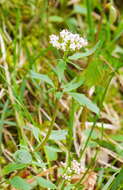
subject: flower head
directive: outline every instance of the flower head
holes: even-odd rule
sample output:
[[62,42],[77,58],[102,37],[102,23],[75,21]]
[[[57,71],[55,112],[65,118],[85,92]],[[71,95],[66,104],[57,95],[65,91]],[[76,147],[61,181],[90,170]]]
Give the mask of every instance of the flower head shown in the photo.
[[[63,178],[68,181],[69,181],[73,178],[72,177],[74,174],[79,175],[83,173],[84,169],[78,161],[74,160],[72,160],[71,165],[69,168],[68,166],[65,174],[64,172]],[[66,164],[66,163],[61,162],[61,164],[65,169],[67,165]]]
[[59,35],[60,36],[54,35],[54,34],[50,36],[50,42],[52,45],[54,47],[63,51],[76,51],[82,48],[83,47],[87,46],[88,43],[87,40],[79,36],[81,35],[77,34],[74,34],[65,29],[61,31]]

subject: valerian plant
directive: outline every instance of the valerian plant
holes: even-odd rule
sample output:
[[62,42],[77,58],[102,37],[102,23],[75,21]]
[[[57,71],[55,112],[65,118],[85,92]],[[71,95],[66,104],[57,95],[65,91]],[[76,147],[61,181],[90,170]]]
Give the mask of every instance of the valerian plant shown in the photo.
[[[73,142],[73,132],[74,112],[78,106],[82,106],[83,108],[83,113],[86,113],[86,108],[98,116],[99,114],[99,110],[98,106],[94,103],[92,101],[86,94],[78,92],[78,89],[83,87],[84,85],[84,79],[83,75],[80,74],[80,72],[76,73],[76,75],[72,77],[72,80],[68,80],[70,68],[71,65],[78,69],[78,71],[82,71],[81,70],[81,68],[76,66],[73,62],[73,60],[77,59],[83,56],[84,55],[85,57],[89,56],[95,52],[97,50],[101,43],[99,42],[90,50],[85,49],[88,45],[88,43],[86,39],[82,37],[78,34],[71,33],[71,32],[65,29],[58,34],[60,35],[54,35],[54,34],[50,36],[50,44],[60,52],[61,58],[57,60],[57,64],[55,68],[53,68],[53,72],[57,77],[58,82],[55,84],[52,80],[48,75],[40,74],[33,71],[31,71],[31,77],[35,79],[39,79],[47,83],[51,88],[48,89],[49,93],[53,92],[53,97],[55,108],[50,125],[48,128],[47,133],[43,140],[41,142],[35,149],[35,151],[38,151],[45,147],[45,146],[49,139],[53,129],[57,116],[58,111],[59,109],[60,101],[64,95],[67,96],[71,97],[71,111],[70,115],[73,114],[72,119],[73,117],[73,121],[68,121],[72,124],[69,125],[67,142],[68,142],[69,151],[68,152],[66,168],[64,171],[63,177],[64,181],[61,184],[60,189],[64,186],[65,181],[71,177],[67,177],[67,173],[70,167],[71,163],[71,149]],[[83,53],[78,53],[78,51],[83,51]],[[85,143],[84,141],[83,139],[83,143]]]
[[[121,34],[122,24],[112,37],[110,26],[115,30],[113,24],[116,19],[115,7],[109,2],[106,7],[104,0],[104,9],[110,9],[109,14],[105,15],[100,4],[97,11],[102,11],[98,18],[99,22],[98,28],[94,26],[92,14],[92,1],[86,0],[88,29],[87,30],[87,39],[81,35],[77,33],[76,25],[72,28],[62,30],[57,34],[48,35],[48,48],[43,49],[33,57],[27,46],[25,48],[30,63],[29,68],[25,71],[26,75],[25,79],[22,79],[21,93],[17,93],[21,80],[16,84],[18,73],[23,76],[17,63],[14,67],[14,72],[10,76],[8,64],[4,55],[3,58],[5,73],[6,86],[9,85],[10,100],[6,101],[4,107],[0,125],[2,132],[6,111],[8,115],[10,101],[15,112],[17,123],[19,148],[11,157],[12,162],[3,168],[2,175],[7,176],[13,173],[12,177],[7,183],[18,189],[20,188],[24,190],[31,189],[38,187],[49,189],[67,190],[84,188],[89,189],[89,184],[93,190],[97,179],[97,173],[92,169],[95,165],[99,146],[109,149],[117,154],[122,155],[122,151],[117,148],[114,144],[103,139],[103,121],[96,123],[100,118],[100,112],[103,108],[103,104],[108,88],[113,77],[118,74],[118,70],[122,65],[117,57],[116,51],[121,51],[121,49],[115,49],[116,56],[112,56],[113,54],[115,43]],[[32,112],[25,106],[23,102],[27,81],[27,87],[38,103],[43,114],[43,120],[39,110],[40,125],[33,117],[34,113],[37,108],[35,104],[28,107],[33,107]],[[42,56],[42,63],[45,62],[45,52],[50,53],[45,65],[46,69],[49,66],[52,72],[48,73],[43,70],[37,69],[36,61],[38,57]],[[118,179],[120,179],[123,172],[118,170],[114,174],[111,179],[107,182],[106,187],[112,182],[115,176],[119,172]],[[48,20],[63,22],[63,18],[59,16],[52,16]],[[81,6],[75,5],[75,9],[72,14],[84,12]],[[2,54],[5,55],[4,38],[7,39],[5,35],[3,39],[1,34],[1,44]],[[66,112],[62,111],[61,101],[67,98]],[[31,171],[32,178],[30,184],[30,180],[24,178],[28,177],[28,172],[18,172],[25,169]],[[18,37],[14,42],[14,64],[16,61],[16,49]],[[95,152],[85,161],[88,151],[88,147],[92,147],[91,153]],[[17,22],[16,31],[20,21],[19,9],[17,15]],[[67,1],[62,1],[61,9],[64,11]],[[43,22],[43,28],[47,29],[48,25],[45,27],[45,19],[46,15],[44,13]],[[70,18],[68,24],[74,25],[74,19]],[[117,188],[117,179],[113,184],[113,188]],[[94,128],[100,124],[101,128],[96,131]],[[88,176],[92,179],[86,182],[86,176]],[[48,175],[49,179],[42,177]],[[32,98],[29,95],[29,99],[33,102]],[[97,189],[100,189],[100,184],[98,184]],[[39,89],[33,91],[33,87]],[[112,171],[118,168],[112,167]],[[22,58],[20,65],[24,62]],[[2,142],[2,138],[0,135],[0,142]],[[24,117],[23,122],[19,121]],[[43,7],[42,12],[47,7]],[[25,39],[24,46],[27,45]],[[54,130],[56,126],[59,130]],[[27,136],[31,133],[31,138]],[[44,2],[48,5],[48,1]],[[103,172],[101,174],[103,179]],[[4,185],[4,178],[2,182]],[[36,47],[37,43],[33,46]],[[54,170],[54,176],[52,174]]]
[[47,134],[44,138],[40,145],[36,148],[36,150],[40,150],[47,142],[52,131],[57,115],[58,108],[59,106],[59,102],[63,95],[65,94],[70,96],[82,106],[86,106],[88,109],[97,114],[99,114],[99,108],[85,95],[81,93],[76,92],[79,87],[81,87],[82,84],[83,86],[83,81],[82,77],[78,74],[75,78],[72,79],[72,81],[67,81],[65,78],[65,73],[67,73],[67,68],[69,67],[68,63],[69,65],[68,57],[74,53],[87,46],[88,44],[87,40],[79,36],[81,35],[77,34],[74,34],[65,29],[66,30],[62,30],[59,35],[54,35],[54,34],[50,36],[50,42],[52,45],[54,47],[61,51],[61,59],[58,59],[58,63],[54,69],[54,73],[57,75],[58,79],[58,84],[59,85],[55,86],[50,78],[46,75],[39,74],[34,72],[31,72],[32,79],[33,78],[35,78],[40,79],[48,83],[53,88],[54,92],[55,106],[55,110],[52,119],[51,124],[48,130]]

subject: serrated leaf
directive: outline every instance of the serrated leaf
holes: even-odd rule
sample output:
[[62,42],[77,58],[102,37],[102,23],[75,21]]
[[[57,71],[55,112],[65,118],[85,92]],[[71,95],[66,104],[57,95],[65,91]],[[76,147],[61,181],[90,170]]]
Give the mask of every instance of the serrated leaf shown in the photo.
[[2,171],[3,175],[6,175],[14,171],[23,169],[24,168],[28,166],[25,164],[13,163],[9,163],[11,164],[6,165],[3,169]]
[[100,42],[96,42],[98,43],[91,49],[84,53],[76,53],[71,56],[67,57],[71,60],[77,60],[83,57],[86,57],[91,55],[99,48],[100,48],[101,45],[102,47],[102,41],[98,41]]
[[67,130],[53,130],[51,134],[49,139],[54,140],[58,141],[57,140],[59,141],[62,140],[65,140],[68,133]]
[[11,185],[19,190],[30,190],[32,188],[31,185],[26,182],[27,181],[18,176],[13,177],[10,181],[9,181]]
[[48,76],[44,74],[40,74],[33,71],[30,72],[32,78],[41,80],[47,83],[53,87],[54,87],[54,85],[52,81]]
[[80,105],[85,106],[90,110],[95,113],[98,114],[99,114],[99,108],[95,105],[97,104],[95,104],[88,98],[83,94],[77,93],[69,93],[69,95],[73,97]]
[[36,179],[39,185],[40,186],[44,188],[56,189],[57,188],[55,184],[54,184],[50,181],[45,179],[45,178],[40,177],[36,177]]

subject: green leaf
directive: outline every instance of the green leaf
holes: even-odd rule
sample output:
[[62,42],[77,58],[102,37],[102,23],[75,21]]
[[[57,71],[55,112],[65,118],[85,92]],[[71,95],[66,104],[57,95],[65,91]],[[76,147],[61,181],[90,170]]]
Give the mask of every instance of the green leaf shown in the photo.
[[59,100],[62,98],[63,94],[63,92],[59,91],[55,93],[55,97]]
[[31,77],[35,79],[39,79],[47,83],[53,87],[54,87],[54,85],[52,81],[48,76],[44,74],[40,74],[33,71],[29,72],[31,73]]
[[105,87],[105,83],[108,81],[104,79],[107,78],[107,80],[110,75],[111,70],[106,66],[108,65],[104,64],[105,63],[101,61],[98,56],[95,56],[91,61],[91,62],[87,67],[82,73],[81,75],[82,75],[84,82],[84,84],[90,87],[93,86],[102,85],[100,86],[104,85]]
[[58,61],[58,65],[56,67],[55,71],[58,77],[60,83],[64,78],[64,72],[66,68],[66,63],[61,59],[59,60]]
[[80,105],[85,106],[90,110],[95,113],[98,114],[99,114],[99,108],[88,98],[83,94],[77,93],[69,93],[69,95],[71,95]]
[[63,91],[64,92],[68,92],[76,89],[80,87],[83,83],[83,79],[79,76],[80,77],[75,77],[73,80],[68,83],[64,85],[62,85]]
[[61,150],[57,148],[49,146],[45,146],[44,149],[47,159],[47,160],[52,161],[57,160],[57,152],[61,152]]
[[103,187],[102,190],[109,190],[109,188],[111,184],[115,178],[115,177],[117,173],[115,173],[115,174],[111,176],[107,182]]
[[123,169],[121,169],[119,173],[114,180],[111,186],[111,190],[118,190],[121,185],[123,185]]
[[6,165],[3,169],[2,171],[3,175],[6,175],[16,170],[20,170],[28,166],[25,164],[13,163],[9,163],[11,164]]
[[49,19],[51,22],[55,22],[59,23],[63,22],[63,18],[59,16],[50,16]]
[[69,18],[65,20],[65,22],[70,31],[75,32],[76,32],[77,24],[78,24],[76,19],[73,17],[69,17]]
[[92,55],[96,50],[102,46],[102,41],[98,41],[96,45],[91,49],[84,53],[76,53],[71,56],[67,57],[71,60],[77,60],[83,57],[86,57]]
[[65,140],[68,133],[67,130],[53,130],[51,134],[49,139],[58,141],[63,140]]
[[[80,71],[84,69],[82,68],[75,63],[74,63],[68,59],[65,61],[70,64]],[[70,67],[67,67],[67,71],[68,69]]]
[[40,141],[39,138],[40,132],[39,128],[35,127],[32,125],[30,126],[24,126],[24,128],[32,132],[35,138],[38,142]]
[[92,139],[99,144],[101,146],[115,152],[116,150],[116,146],[113,144],[105,140],[95,139],[96,140]]
[[15,152],[14,157],[16,161],[16,162],[26,164],[30,164],[32,161],[32,157],[30,153],[26,150],[22,149],[23,150],[19,150]]
[[120,23],[119,21],[119,24],[116,28],[115,32],[114,33],[114,37],[113,42],[117,40],[118,40],[118,37],[119,39],[121,35],[122,37],[123,31],[123,21],[122,19]]
[[11,185],[19,190],[30,190],[31,189],[31,185],[26,182],[27,181],[18,176],[13,177],[10,181],[9,181]]
[[39,128],[35,127],[32,127],[32,132],[35,138],[38,142],[40,142],[39,137],[40,132]]
[[117,10],[113,5],[112,3],[110,6],[110,23],[112,24],[116,21],[118,14],[117,15]]
[[87,9],[84,7],[80,5],[75,5],[74,8],[74,13],[86,15],[87,13]]
[[121,134],[114,134],[110,136],[112,137],[111,138],[116,141],[123,142],[123,135]]
[[67,185],[64,189],[65,190],[73,190],[71,189],[75,186],[72,184]]
[[55,184],[52,183],[52,182],[41,177],[36,177],[36,179],[39,185],[40,186],[44,188],[56,189],[57,188]]

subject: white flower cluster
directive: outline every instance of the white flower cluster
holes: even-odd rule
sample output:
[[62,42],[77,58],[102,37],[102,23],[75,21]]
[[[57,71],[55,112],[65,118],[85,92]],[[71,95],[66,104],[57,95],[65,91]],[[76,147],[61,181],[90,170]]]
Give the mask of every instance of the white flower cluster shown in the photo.
[[77,34],[74,34],[65,29],[61,31],[59,35],[60,36],[54,35],[54,34],[50,36],[50,42],[52,45],[54,47],[63,51],[76,51],[82,48],[83,47],[87,46],[88,43],[87,40],[79,36],[81,35]]
[[[71,166],[72,167],[68,167],[66,172],[63,176],[64,179],[68,181],[72,180],[71,179],[73,174],[75,174],[79,175],[83,172],[83,168],[82,168],[80,163],[75,160],[73,160]],[[61,163],[63,167],[66,167],[66,164],[62,162]]]
[[72,163],[72,169],[76,175],[77,174],[80,175],[83,171],[84,170],[80,163],[75,160],[73,160]]

